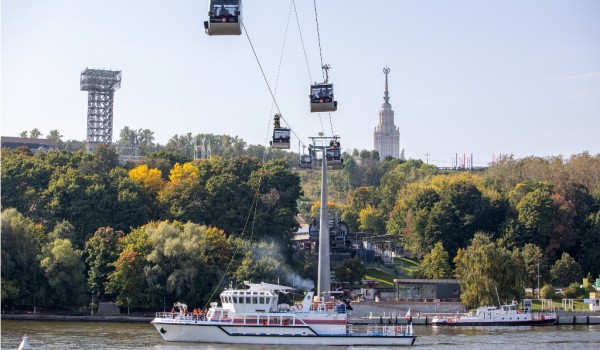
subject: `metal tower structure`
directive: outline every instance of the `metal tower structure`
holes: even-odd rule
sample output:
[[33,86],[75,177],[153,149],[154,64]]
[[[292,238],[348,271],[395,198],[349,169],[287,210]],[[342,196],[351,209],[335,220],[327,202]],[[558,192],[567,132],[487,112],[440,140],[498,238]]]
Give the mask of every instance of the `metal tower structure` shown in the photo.
[[321,206],[320,211],[319,244],[318,274],[317,295],[322,297],[324,293],[331,291],[330,245],[328,202],[327,159],[325,153],[329,141],[339,139],[336,137],[318,136],[320,137],[310,137],[313,143],[313,149],[316,151],[320,150],[323,154],[321,164]]
[[113,131],[113,117],[114,91],[121,87],[121,71],[102,70],[90,69],[87,68],[81,73],[80,86],[81,91],[88,91],[87,135],[87,148],[88,152],[93,152],[101,144],[111,144]]

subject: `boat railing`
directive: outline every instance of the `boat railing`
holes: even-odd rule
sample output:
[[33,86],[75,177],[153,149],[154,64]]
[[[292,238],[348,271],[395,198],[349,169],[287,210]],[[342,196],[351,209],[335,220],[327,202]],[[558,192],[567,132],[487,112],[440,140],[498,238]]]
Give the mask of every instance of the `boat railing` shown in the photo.
[[[186,314],[179,312],[172,313],[174,312],[157,312],[155,317],[164,321],[170,321],[176,323],[192,323],[200,321],[206,321],[206,315],[195,315],[191,313]],[[226,319],[221,320],[225,321]]]
[[367,325],[367,334],[373,336],[393,336],[408,335],[412,335],[412,324],[403,325],[398,324],[394,325]]

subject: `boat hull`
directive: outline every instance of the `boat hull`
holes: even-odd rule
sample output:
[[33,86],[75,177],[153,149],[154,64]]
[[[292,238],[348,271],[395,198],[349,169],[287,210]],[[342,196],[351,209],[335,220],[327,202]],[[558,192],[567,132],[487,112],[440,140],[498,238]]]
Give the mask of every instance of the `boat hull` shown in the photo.
[[436,325],[445,326],[526,326],[547,325],[551,325],[555,324],[556,320],[555,318],[548,318],[541,320],[529,320],[515,321],[517,320],[509,321],[491,320],[487,321],[477,320],[459,320],[455,321],[445,320],[433,320],[431,325],[438,326]]
[[414,335],[361,334],[318,334],[309,326],[246,326],[215,324],[185,324],[165,323],[153,321],[153,324],[166,342],[198,342],[207,343],[240,344],[283,345],[336,345],[340,346],[361,345],[387,345],[391,346],[406,345],[413,345],[416,339]]

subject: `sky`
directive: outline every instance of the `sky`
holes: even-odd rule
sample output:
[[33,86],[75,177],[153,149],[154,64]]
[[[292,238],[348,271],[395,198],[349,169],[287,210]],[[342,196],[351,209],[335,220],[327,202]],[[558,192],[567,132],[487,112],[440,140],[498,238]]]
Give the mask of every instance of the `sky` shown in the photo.
[[[157,143],[166,144],[174,135],[211,133],[237,136],[250,144],[267,145],[272,133],[272,116],[278,109],[293,132],[292,151],[299,152],[300,144],[309,145],[311,136],[338,135],[343,149],[374,149],[373,133],[383,101],[384,81],[383,67],[389,67],[389,95],[406,158],[420,159],[439,166],[451,166],[455,157],[473,156],[473,165],[484,166],[499,156],[512,154],[515,158],[558,156],[568,157],[586,151],[594,155],[600,152],[600,1],[592,0],[418,0],[382,0],[374,2],[353,0],[260,0],[243,2],[243,21],[246,31],[239,36],[207,36],[202,25],[207,18],[208,0],[1,0],[1,136],[18,136],[22,131],[38,128],[45,137],[51,129],[57,129],[65,140],[85,140],[87,124],[87,92],[80,90],[80,73],[86,68],[122,70],[122,87],[114,93],[114,141],[123,127],[152,130]],[[321,62],[331,65],[329,79],[334,85],[338,111],[330,113],[310,113],[308,94],[310,82],[322,82]],[[276,108],[268,86],[275,92]]]

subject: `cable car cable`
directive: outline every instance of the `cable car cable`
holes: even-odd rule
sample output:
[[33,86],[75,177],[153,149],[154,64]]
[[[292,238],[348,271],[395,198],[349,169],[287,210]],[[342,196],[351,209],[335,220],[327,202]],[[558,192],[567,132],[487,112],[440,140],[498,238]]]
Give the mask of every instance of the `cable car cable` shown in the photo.
[[[316,2],[316,0],[313,0],[314,6],[315,17],[317,33],[318,40],[319,52],[320,57],[321,67],[323,67],[323,60],[321,44],[319,27],[318,16]],[[325,79],[325,75],[323,75],[324,80]]]
[[[256,60],[258,64],[264,80],[271,95],[273,101],[279,114],[282,115],[281,117],[288,126],[291,124],[286,121],[281,112],[272,89],[269,83],[261,63],[256,52],[244,23],[242,23],[242,27],[245,33],[249,43],[251,47]],[[290,126],[290,132],[296,136],[300,141],[300,139],[293,129]]]

